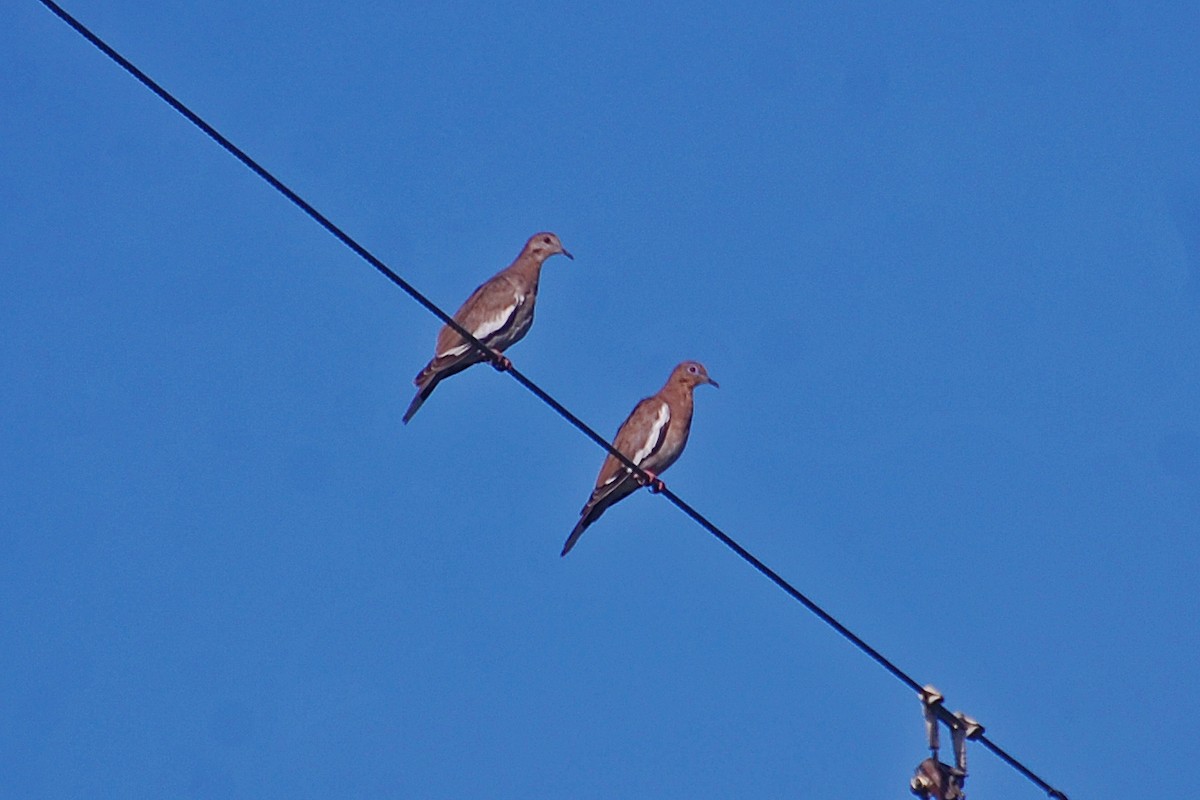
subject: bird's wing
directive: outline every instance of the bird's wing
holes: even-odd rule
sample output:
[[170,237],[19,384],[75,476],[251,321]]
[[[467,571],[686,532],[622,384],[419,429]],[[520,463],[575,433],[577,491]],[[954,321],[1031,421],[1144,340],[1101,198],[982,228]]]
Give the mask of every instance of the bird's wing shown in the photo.
[[[620,428],[614,441],[615,448],[635,464],[640,465],[663,446],[670,424],[671,414],[669,405],[657,395],[640,401]],[[622,477],[635,480],[627,467],[610,454],[603,464],[590,502],[595,503],[624,482]]]
[[[615,448],[635,464],[640,466],[664,445],[671,420],[670,405],[658,395],[640,401],[620,428],[614,441]],[[605,510],[637,490],[640,484],[630,470],[610,453],[603,464],[593,492],[581,510],[581,516],[565,543],[561,554],[565,556],[572,548],[582,534]]]
[[[506,332],[515,322],[518,310],[525,301],[526,294],[503,272],[477,288],[454,315],[454,319],[477,339],[486,345]],[[471,344],[450,326],[444,326],[439,333],[434,360],[450,360],[466,354],[473,349]]]

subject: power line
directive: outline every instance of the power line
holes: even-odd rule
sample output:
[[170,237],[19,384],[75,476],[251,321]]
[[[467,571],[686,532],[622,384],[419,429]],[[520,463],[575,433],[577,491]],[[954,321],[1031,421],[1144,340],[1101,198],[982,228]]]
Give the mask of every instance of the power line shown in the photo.
[[1068,800],[1067,796],[1054,788],[1048,783],[1003,749],[992,741],[984,734],[980,734],[976,739],[988,749],[1047,793],[1049,797],[1055,800]]
[[[294,204],[346,246],[483,353],[492,351],[438,306],[237,146],[52,0],[39,0],[43,5]],[[752,554],[667,487],[660,492],[674,505],[743,559],[913,691],[921,695],[923,686]],[[523,386],[636,475],[648,481],[647,473],[518,369],[511,366],[505,369]],[[1057,800],[1067,800],[1066,795],[1056,789],[981,733],[976,739],[1004,761]],[[943,722],[953,727],[960,722],[939,704],[938,713]]]

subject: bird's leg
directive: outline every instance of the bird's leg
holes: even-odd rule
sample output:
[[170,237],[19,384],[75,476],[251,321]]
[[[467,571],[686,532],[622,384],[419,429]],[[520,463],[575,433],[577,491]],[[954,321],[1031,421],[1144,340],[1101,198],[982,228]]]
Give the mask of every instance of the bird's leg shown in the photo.
[[508,371],[512,366],[512,362],[499,351],[494,349],[488,348],[489,361],[496,370],[501,372]]
[[646,477],[638,476],[638,482],[643,486],[647,486],[651,492],[657,494],[663,492],[666,488],[664,483],[655,473],[642,469]]

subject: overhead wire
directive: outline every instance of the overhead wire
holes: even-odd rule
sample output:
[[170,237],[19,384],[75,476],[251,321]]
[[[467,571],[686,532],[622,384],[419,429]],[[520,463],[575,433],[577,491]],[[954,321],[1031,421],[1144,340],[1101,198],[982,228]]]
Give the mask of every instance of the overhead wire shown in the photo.
[[[481,352],[490,356],[492,351],[437,305],[255,160],[59,5],[53,0],[37,0],[45,7],[295,205],[351,250]],[[922,685],[756,557],[670,489],[664,486],[660,493],[681,511],[914,692],[922,694]],[[652,477],[526,375],[510,364],[503,370],[577,429],[615,458],[644,483],[651,483]],[[976,740],[1056,800],[1067,800],[1066,796],[981,733]],[[940,706],[938,713],[943,722],[952,726],[958,724],[957,719]]]

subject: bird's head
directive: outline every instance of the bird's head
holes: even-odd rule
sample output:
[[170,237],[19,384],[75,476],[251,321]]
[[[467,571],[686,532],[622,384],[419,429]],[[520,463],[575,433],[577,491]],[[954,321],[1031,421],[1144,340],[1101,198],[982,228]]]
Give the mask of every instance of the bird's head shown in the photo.
[[703,364],[695,361],[684,361],[675,368],[673,379],[693,389],[696,385],[707,384],[719,388],[719,384],[709,376]]
[[534,235],[527,241],[523,253],[536,259],[539,263],[556,254],[561,254],[573,260],[573,255],[565,249],[556,234],[549,232],[541,232]]

